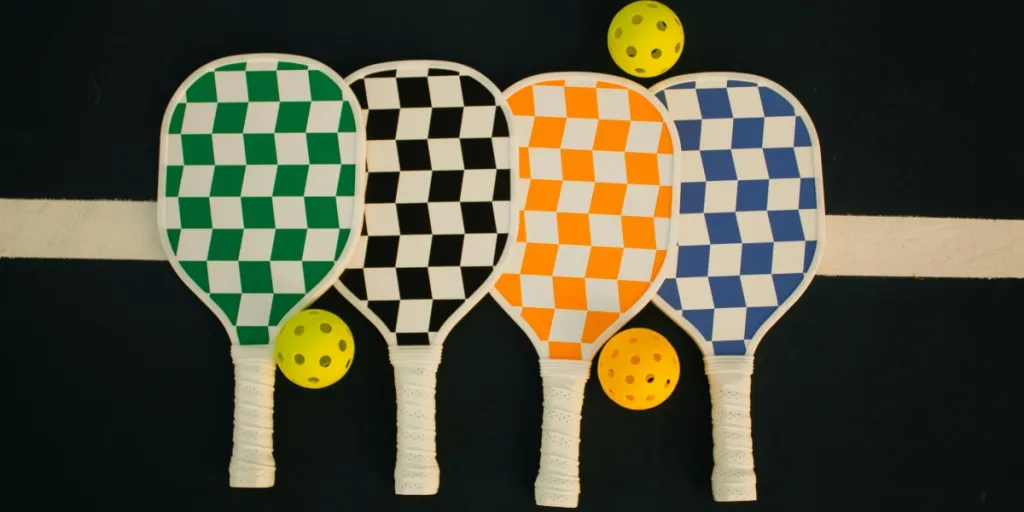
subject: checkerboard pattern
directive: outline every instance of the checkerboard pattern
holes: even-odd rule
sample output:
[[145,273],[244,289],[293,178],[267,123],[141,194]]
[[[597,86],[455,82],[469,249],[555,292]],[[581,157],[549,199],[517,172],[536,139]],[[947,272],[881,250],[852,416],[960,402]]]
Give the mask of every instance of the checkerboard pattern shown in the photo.
[[539,342],[539,355],[553,359],[590,360],[604,340],[610,327],[646,293],[659,274],[671,241],[674,150],[668,124],[647,96],[622,85],[580,76],[566,80],[545,80],[524,86],[508,95],[520,144],[519,163],[520,190],[526,191],[514,253],[493,291],[506,310],[531,327]]
[[168,244],[182,271],[218,306],[236,328],[235,337],[240,344],[269,344],[276,336],[276,329],[286,315],[330,274],[346,245],[355,215],[356,172],[355,151],[361,140],[347,89],[323,72],[305,64],[263,57],[256,57],[218,66],[195,79],[177,100],[164,141],[163,195],[159,198]]
[[396,62],[396,68],[378,71],[350,82],[364,112],[367,134],[367,183],[365,199],[365,222],[356,254],[339,281],[359,302],[363,310],[371,312],[383,323],[398,345],[422,345],[440,343],[436,333],[488,279],[504,251],[509,231],[511,176],[509,126],[501,97],[487,88],[477,76],[455,69]]
[[678,254],[675,278],[664,281],[657,296],[692,324],[717,355],[743,355],[759,328],[788,299],[807,276],[819,239],[817,188],[821,185],[806,121],[773,86],[743,81],[710,78],[673,84],[655,94],[666,106],[679,134],[683,166],[678,231]]

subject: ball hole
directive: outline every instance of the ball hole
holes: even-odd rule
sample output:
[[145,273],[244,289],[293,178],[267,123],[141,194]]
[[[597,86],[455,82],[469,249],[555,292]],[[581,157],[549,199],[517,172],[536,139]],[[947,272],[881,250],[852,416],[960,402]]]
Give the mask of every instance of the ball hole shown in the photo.
[[664,386],[666,388],[668,388],[669,387],[671,383],[671,379],[666,379]]
[[628,340],[628,343],[632,344],[637,342],[637,338],[633,337]]
[[310,315],[314,315],[315,316],[320,314],[320,312],[315,310],[309,310],[306,312]]
[[320,358],[319,362],[320,366],[326,368],[330,366],[332,362],[330,356],[325,355]]
[[633,401],[634,399],[633,395],[626,394],[625,397],[628,401]]
[[639,14],[633,16],[631,20],[633,24],[637,25],[642,23],[643,21],[643,16]]
[[623,31],[621,27],[617,28],[616,28],[614,32],[614,38],[617,39],[621,38]]
[[639,364],[640,360],[640,357],[637,355],[633,355],[631,359],[630,360],[631,363],[635,365]]
[[320,382],[319,378],[315,377],[310,377],[309,379],[308,377],[308,382],[315,384]]
[[321,332],[326,333],[324,334],[332,332],[332,327],[327,323],[321,323],[319,327]]
[[681,22],[677,16],[674,20],[677,25],[677,26],[681,26]]
[[658,4],[654,3],[649,3],[646,5],[650,8],[657,8],[659,7]]
[[305,327],[301,325],[298,325],[300,326],[295,327],[294,331],[293,331],[295,335],[302,335],[305,331]]
[[277,355],[277,359],[279,362],[283,362],[284,361],[284,357],[282,353],[278,352]]
[[657,27],[659,31],[665,31],[667,28],[667,23],[661,20],[659,20],[656,24]]
[[655,59],[657,59],[661,57],[663,52],[659,49],[655,49],[651,51],[651,57]]
[[351,362],[351,359],[350,359],[346,361],[345,367],[346,371],[349,367]]
[[626,53],[628,57],[634,57],[637,55],[637,51],[635,47],[631,46],[627,46],[626,49]]
[[294,358],[294,362],[299,365],[300,365],[304,364],[305,360],[304,356],[301,354],[295,354]]
[[677,42],[674,48],[675,52],[675,53],[679,53],[681,49],[682,43],[679,43]]
[[611,355],[612,358],[617,358],[619,351],[618,350],[614,350]]
[[659,362],[661,361],[662,357],[660,353],[655,352],[653,355],[653,357],[654,361]]
[[614,396],[614,391],[612,389],[608,389],[606,390],[609,395],[610,396]]
[[614,369],[609,369],[607,373],[607,374],[609,378],[613,378],[615,374]]
[[339,350],[344,353],[347,349],[347,344],[346,340],[342,339],[338,341]]
[[645,399],[646,399],[646,401],[650,402],[654,401],[655,397],[654,395],[647,395]]
[[652,374],[647,374],[645,378],[645,381],[649,384],[654,382],[655,380],[655,376]]
[[635,72],[638,73],[642,74],[646,72],[644,68],[635,68]]
[[633,375],[626,374],[625,381],[628,384],[632,384],[634,383],[634,379]]

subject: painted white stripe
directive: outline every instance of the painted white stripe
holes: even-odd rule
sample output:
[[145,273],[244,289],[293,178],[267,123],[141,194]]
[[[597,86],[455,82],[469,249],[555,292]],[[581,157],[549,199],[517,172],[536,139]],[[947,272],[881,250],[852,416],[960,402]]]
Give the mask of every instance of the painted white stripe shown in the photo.
[[827,275],[969,278],[1024,278],[1024,220],[1011,220],[862,216],[826,216],[825,251],[818,274]]
[[[1003,220],[829,215],[827,219],[825,253],[819,271],[820,275],[973,278],[1024,278],[1024,220]],[[0,258],[106,259],[111,260],[165,260],[157,235],[155,202],[122,201],[36,200],[0,199]]]
[[158,238],[155,202],[119,201],[38,200],[0,199],[0,258],[48,258],[134,260],[166,260]]

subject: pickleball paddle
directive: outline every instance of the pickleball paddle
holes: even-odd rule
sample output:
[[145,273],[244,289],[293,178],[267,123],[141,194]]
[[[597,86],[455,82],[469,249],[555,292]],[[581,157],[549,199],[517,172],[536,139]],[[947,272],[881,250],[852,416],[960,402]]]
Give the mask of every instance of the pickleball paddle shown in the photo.
[[647,90],[630,81],[611,76],[588,73],[551,73],[525,78],[504,92],[515,119],[519,157],[519,189],[525,197],[513,250],[491,295],[526,333],[539,354],[544,396],[540,467],[535,484],[535,499],[539,505],[576,508],[580,491],[578,462],[583,394],[593,357],[610,336],[647,304],[672,262],[676,233],[673,212],[677,209],[679,176],[675,150],[679,145],[664,108]]
[[440,486],[435,441],[435,389],[443,342],[453,327],[492,287],[496,278],[495,267],[503,258],[515,225],[509,221],[512,212],[514,152],[510,136],[511,116],[499,89],[477,71],[456,63],[432,61],[407,61],[378,64],[358,71],[346,78],[363,108],[367,132],[365,222],[355,257],[336,286],[379,330],[389,346],[390,359],[395,370],[397,405],[397,452],[394,486],[397,494],[435,494]]
[[337,280],[346,261],[354,254],[354,235],[362,226],[363,153],[364,141],[359,106],[342,78],[320,62],[293,55],[253,54],[223,58],[199,68],[179,88],[168,105],[162,125],[157,208],[160,239],[169,261],[184,283],[212,310],[228,332],[235,372],[234,445],[228,474],[231,487],[272,487],[275,475],[272,445],[274,367],[273,344],[282,322],[317,298]]
[[652,86],[653,93],[665,104],[679,135],[682,170],[677,263],[674,275],[664,280],[653,302],[693,337],[703,354],[711,391],[715,466],[710,480],[715,501],[756,501],[756,483],[751,435],[750,398],[754,351],[770,327],[791,307],[811,282],[823,253],[824,211],[820,150],[814,126],[801,104],[784,88],[762,77],[735,73],[701,73],[674,77]]

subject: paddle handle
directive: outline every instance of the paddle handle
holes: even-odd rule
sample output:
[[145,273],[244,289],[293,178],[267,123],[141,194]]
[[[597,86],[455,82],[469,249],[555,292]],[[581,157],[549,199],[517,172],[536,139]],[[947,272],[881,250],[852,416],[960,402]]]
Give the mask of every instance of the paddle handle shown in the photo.
[[397,454],[395,472],[395,493],[401,495],[432,495],[439,491],[439,467],[436,460],[435,427],[435,403],[436,375],[441,359],[441,346],[393,346],[389,349],[390,359],[395,371],[397,408]]
[[273,487],[275,480],[275,463],[273,455],[273,408],[276,365],[273,358],[273,346],[247,346],[233,345],[231,354],[234,364],[235,388],[235,399],[232,455],[229,466],[229,483],[231,487],[248,488],[262,488]]
[[576,508],[580,492],[579,463],[580,425],[585,386],[590,374],[590,361],[555,360],[541,359],[540,365],[543,387],[543,406],[542,437],[539,472],[535,482],[535,500],[538,505],[551,507]]
[[720,502],[755,501],[757,497],[751,429],[750,399],[753,368],[753,356],[719,356],[705,358],[705,370],[709,380],[711,399],[714,466],[711,479],[713,499]]

